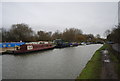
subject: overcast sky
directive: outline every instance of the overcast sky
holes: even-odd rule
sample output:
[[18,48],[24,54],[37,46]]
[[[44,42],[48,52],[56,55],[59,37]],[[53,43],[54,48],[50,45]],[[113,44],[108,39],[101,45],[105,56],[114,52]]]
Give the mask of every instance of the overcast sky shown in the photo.
[[105,30],[110,29],[115,25],[118,23],[118,3],[116,2],[6,2],[2,3],[2,26],[5,28],[10,28],[10,27],[12,24],[25,23],[29,25],[34,31],[42,30],[47,31],[53,31],[53,32],[57,30],[63,31],[66,28],[78,28],[82,30],[84,34],[85,33],[89,33],[94,34],[94,35],[99,34],[103,37],[103,32],[104,34]]

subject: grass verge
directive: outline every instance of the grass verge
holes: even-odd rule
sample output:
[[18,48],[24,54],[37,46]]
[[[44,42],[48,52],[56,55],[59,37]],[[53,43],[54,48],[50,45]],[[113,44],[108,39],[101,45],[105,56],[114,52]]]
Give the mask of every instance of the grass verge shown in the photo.
[[82,71],[81,74],[76,78],[79,79],[100,79],[100,76],[102,67],[102,63],[101,59],[102,55],[101,55],[100,51],[105,49],[109,46],[106,44],[104,44],[101,48],[96,51],[90,61],[89,60],[85,67]]

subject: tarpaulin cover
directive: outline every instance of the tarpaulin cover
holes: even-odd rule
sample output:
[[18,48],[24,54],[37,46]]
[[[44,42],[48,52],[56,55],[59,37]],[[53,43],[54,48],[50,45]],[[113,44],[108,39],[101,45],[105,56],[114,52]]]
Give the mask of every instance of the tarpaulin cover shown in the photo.
[[0,43],[0,48],[11,47],[19,46],[25,44],[25,42],[15,42],[13,43]]

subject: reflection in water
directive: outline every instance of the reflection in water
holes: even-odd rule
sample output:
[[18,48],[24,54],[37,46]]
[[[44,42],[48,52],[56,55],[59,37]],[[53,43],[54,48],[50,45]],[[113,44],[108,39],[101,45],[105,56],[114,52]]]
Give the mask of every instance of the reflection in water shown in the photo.
[[92,56],[97,49],[103,45],[87,45],[89,46],[84,46],[72,47],[60,49],[55,49],[46,51],[38,52],[30,54],[16,55],[4,55],[2,56],[3,60],[2,59],[3,71],[3,79],[75,79],[77,76],[85,66],[88,61]]

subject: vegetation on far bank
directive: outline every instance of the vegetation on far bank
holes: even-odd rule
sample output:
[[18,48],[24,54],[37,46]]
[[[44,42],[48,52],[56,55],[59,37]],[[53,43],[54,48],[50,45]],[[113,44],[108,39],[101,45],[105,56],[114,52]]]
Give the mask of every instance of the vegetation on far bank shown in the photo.
[[[105,40],[110,41],[116,43],[119,45],[120,45],[120,23],[117,24],[119,25],[117,25],[110,31],[111,30],[106,30],[105,33],[107,37],[107,39]],[[110,47],[108,47],[111,60],[115,63],[115,68],[117,74],[118,72],[118,77],[120,77],[120,52],[118,52],[114,50],[113,50],[111,45],[108,46]],[[119,47],[118,50],[120,50]]]
[[99,34],[95,36],[92,34],[83,34],[82,30],[81,29],[73,28],[67,28],[62,32],[61,32],[58,30],[57,30],[54,32],[48,31],[44,31],[40,29],[36,31],[38,32],[33,31],[32,28],[29,27],[29,25],[23,23],[21,24],[13,24],[10,29],[6,29],[4,28],[0,29],[3,31],[1,32],[0,33],[1,35],[2,33],[2,41],[5,42],[17,42],[21,41],[21,40],[25,42],[36,41],[51,41],[55,39],[61,39],[68,42],[83,42],[81,41],[87,42],[85,41],[93,42],[99,40],[103,40],[102,37],[101,39]]
[[119,43],[120,45],[120,23],[114,27],[110,32],[110,30],[106,30],[105,33],[107,37],[107,40],[111,41],[115,43]]

